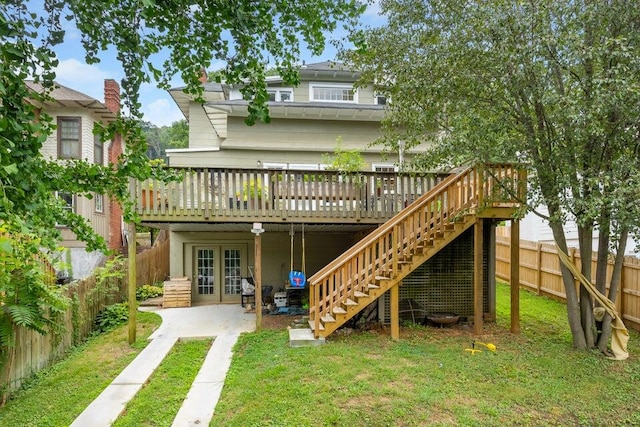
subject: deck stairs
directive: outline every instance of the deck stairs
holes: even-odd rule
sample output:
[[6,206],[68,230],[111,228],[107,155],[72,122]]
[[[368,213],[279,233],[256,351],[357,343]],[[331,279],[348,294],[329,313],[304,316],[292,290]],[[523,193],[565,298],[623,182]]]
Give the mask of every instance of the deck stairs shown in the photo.
[[480,217],[510,217],[522,196],[526,177],[522,171],[511,165],[483,165],[468,168],[450,176],[384,224],[364,238],[310,278],[310,317],[309,324],[316,339],[326,337],[393,287],[399,285],[404,278],[475,224]]

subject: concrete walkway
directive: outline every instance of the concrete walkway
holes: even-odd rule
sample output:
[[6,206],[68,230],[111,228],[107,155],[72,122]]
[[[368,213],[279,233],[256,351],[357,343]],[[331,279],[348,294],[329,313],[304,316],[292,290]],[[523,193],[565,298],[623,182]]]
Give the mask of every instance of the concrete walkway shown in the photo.
[[245,313],[239,304],[233,305],[213,305],[184,308],[163,309],[155,307],[144,307],[140,310],[156,312],[162,317],[162,324],[150,337],[151,342],[123,371],[74,421],[72,427],[108,427],[115,421],[126,405],[142,387],[179,338],[216,337],[187,396],[173,423],[176,427],[208,425],[212,417],[224,383],[231,359],[233,346],[241,332],[255,331],[255,313]]

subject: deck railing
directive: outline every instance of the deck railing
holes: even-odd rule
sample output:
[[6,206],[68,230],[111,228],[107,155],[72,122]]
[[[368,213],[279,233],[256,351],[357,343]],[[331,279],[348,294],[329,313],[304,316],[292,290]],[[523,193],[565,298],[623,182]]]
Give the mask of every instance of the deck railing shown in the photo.
[[466,169],[458,174],[450,176],[417,200],[322,269],[309,278],[310,290],[310,315],[316,337],[321,333],[320,322],[322,318],[335,316],[335,308],[341,310],[352,301],[356,301],[359,294],[368,294],[370,285],[378,284],[381,278],[393,278],[401,263],[406,261],[428,242],[443,235],[446,225],[467,214],[476,214],[485,208],[516,206],[524,197],[526,174],[513,165],[485,165]]
[[136,210],[144,222],[174,222],[279,221],[383,223],[427,192],[449,175],[441,174],[402,174],[390,172],[362,172],[355,174],[343,174],[333,171],[301,170],[195,168],[191,169],[178,169],[179,181],[166,183],[155,180],[135,182],[132,196],[136,202]]

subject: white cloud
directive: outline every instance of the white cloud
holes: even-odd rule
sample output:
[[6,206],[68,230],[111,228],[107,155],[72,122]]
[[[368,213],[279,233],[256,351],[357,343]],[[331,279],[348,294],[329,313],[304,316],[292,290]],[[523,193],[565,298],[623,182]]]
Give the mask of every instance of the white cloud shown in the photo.
[[56,81],[61,84],[83,93],[96,99],[102,100],[104,96],[104,80],[110,78],[115,78],[107,72],[101,69],[96,65],[89,65],[74,58],[61,60],[56,68]]
[[169,99],[167,94],[167,97],[156,99],[147,104],[143,101],[142,111],[144,115],[144,120],[151,122],[158,126],[167,126],[172,124],[174,122],[185,118],[173,100]]

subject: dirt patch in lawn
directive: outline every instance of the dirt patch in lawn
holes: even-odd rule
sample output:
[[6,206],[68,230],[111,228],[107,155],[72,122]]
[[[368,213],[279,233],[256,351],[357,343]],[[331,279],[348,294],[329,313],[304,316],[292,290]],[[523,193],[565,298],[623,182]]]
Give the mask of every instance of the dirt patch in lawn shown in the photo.
[[285,314],[277,315],[268,315],[266,314],[262,316],[262,327],[265,329],[286,329],[290,326],[296,321],[301,321],[304,316],[300,315],[283,315]]

